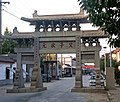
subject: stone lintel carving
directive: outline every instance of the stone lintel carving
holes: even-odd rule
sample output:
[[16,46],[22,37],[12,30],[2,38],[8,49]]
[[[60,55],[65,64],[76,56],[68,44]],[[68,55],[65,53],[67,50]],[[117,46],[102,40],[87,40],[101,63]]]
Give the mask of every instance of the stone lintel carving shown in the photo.
[[103,31],[99,29],[100,30],[92,30],[82,31],[82,37],[88,37],[86,36],[91,37],[98,37],[96,36],[100,37],[99,36],[107,37],[107,36],[104,31]]
[[81,58],[84,59],[95,59],[95,55],[93,54],[82,54]]

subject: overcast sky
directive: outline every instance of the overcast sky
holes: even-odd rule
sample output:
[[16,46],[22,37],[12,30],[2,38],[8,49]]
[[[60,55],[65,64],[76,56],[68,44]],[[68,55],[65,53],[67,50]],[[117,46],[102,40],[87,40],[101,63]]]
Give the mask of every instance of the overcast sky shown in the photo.
[[36,10],[37,10],[39,15],[43,15],[58,14],[75,13],[79,13],[80,8],[79,6],[79,2],[78,4],[77,0],[1,0],[4,1],[8,1],[10,2],[9,6],[8,4],[3,5],[2,8],[3,9],[2,12],[3,16],[2,17],[2,24],[3,24],[2,28],[3,32],[4,32],[6,25],[11,31],[15,26],[18,27],[19,32],[20,31],[30,31],[35,29],[29,29],[29,23],[25,22],[20,20],[21,17],[32,17],[32,15],[35,9]]
[[[25,22],[20,20],[21,17],[26,17],[31,18],[34,11],[35,10],[39,11],[38,12],[38,15],[42,15],[59,14],[64,14],[79,13],[80,9],[79,2],[78,4],[77,0],[1,0],[4,1],[8,1],[10,2],[9,6],[8,4],[3,5],[2,8],[3,9],[2,12],[2,35],[4,32],[6,27],[8,27],[8,28],[12,33],[13,28],[16,27],[18,28],[18,31],[23,32],[27,32],[34,31],[34,27],[33,26],[29,26],[29,23]],[[90,26],[92,25],[88,25],[86,26],[82,26],[82,29],[86,30],[89,29],[95,29]],[[107,42],[104,40],[102,40],[101,43],[102,46],[107,46]],[[106,50],[109,51],[109,48]]]

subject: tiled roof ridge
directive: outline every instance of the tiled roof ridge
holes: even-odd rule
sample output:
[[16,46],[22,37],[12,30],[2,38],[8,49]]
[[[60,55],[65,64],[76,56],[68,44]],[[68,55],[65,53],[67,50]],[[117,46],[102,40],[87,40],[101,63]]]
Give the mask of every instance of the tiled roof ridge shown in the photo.
[[77,16],[84,16],[79,14],[79,13],[74,13],[70,14],[56,14],[44,15],[38,15],[34,17],[46,17],[44,16],[48,17],[46,16],[52,16],[50,17],[55,16],[74,16],[72,15]]
[[37,10],[34,10],[34,13],[32,14],[34,19],[35,18],[42,17],[40,18],[45,17],[53,17],[58,16],[56,17],[61,16],[74,16],[72,15],[77,16],[81,17],[79,16],[84,17],[85,17],[84,12],[85,11],[81,8],[80,7],[80,12],[78,13],[73,13],[61,14],[55,14],[43,15],[38,15]]

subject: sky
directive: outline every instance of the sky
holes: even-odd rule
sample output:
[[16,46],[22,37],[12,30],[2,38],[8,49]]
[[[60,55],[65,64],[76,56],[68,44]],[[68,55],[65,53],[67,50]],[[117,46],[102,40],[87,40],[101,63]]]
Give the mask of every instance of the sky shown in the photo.
[[[28,17],[28,18],[32,17],[32,15],[35,9],[36,10],[37,10],[39,15],[45,15],[56,14],[79,13],[80,7],[79,8],[79,3],[76,1],[78,0],[6,0],[8,1],[10,2],[10,5],[6,4],[2,6],[3,7],[1,8],[5,10],[2,10],[2,16],[3,14],[2,18],[3,30],[2,32],[4,32],[6,25],[11,31],[15,26],[17,27],[19,31],[31,31],[33,30],[34,32],[34,27],[29,27],[29,23],[25,22],[20,20],[21,17]],[[5,0],[3,0],[1,1],[7,1]],[[33,29],[28,29],[31,28]]]
[[[38,12],[38,15],[43,15],[60,14],[64,14],[79,13],[80,9],[79,2],[78,4],[77,0],[1,0],[4,1],[8,1],[10,2],[9,6],[8,4],[3,4],[2,9],[2,35],[4,32],[6,27],[8,27],[8,30],[12,32],[14,27],[17,27],[18,31],[23,32],[29,32],[34,31],[34,26],[30,26],[29,23],[24,21],[20,20],[21,17],[24,17],[31,18],[34,11],[35,10],[39,11]],[[102,49],[102,51],[101,53],[109,52],[109,47],[108,47],[106,39],[102,39],[101,41],[101,45],[104,47],[107,46],[107,49]],[[83,30],[89,30],[95,29],[97,28],[93,28],[91,25],[87,25],[85,24],[80,28]]]

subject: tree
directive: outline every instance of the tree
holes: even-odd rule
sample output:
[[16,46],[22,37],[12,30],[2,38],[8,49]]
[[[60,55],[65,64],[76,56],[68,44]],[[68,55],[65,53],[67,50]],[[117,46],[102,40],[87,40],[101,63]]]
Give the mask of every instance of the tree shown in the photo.
[[2,54],[5,54],[14,53],[15,42],[11,39],[9,37],[11,33],[10,34],[10,30],[9,32],[7,26],[6,28],[4,34],[2,45]]
[[88,17],[91,22],[92,24],[93,22],[93,25],[101,27],[108,35],[109,40],[108,43],[112,46],[116,47],[120,47],[120,0],[78,0],[80,5],[83,9],[84,10],[88,13]]

